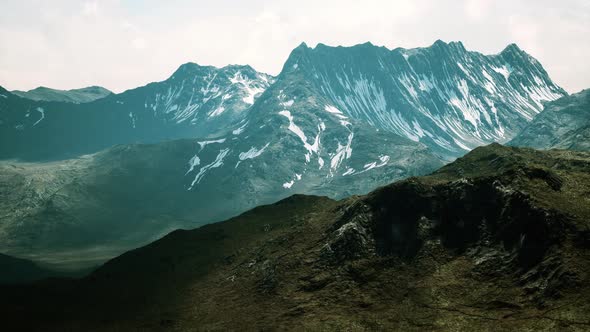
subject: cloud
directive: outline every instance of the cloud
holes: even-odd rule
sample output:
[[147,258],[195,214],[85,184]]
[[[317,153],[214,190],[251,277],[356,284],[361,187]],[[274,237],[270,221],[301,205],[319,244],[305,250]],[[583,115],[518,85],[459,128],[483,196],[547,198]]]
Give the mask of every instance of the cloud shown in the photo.
[[464,10],[467,17],[472,20],[480,20],[488,14],[493,3],[492,0],[465,0]]
[[535,22],[525,17],[514,15],[509,17],[508,21],[509,23],[509,28],[511,39],[516,41],[520,41],[520,47],[526,50],[531,53],[535,54],[539,54],[543,52],[541,48],[538,43],[539,28]]
[[146,48],[146,43],[145,39],[141,38],[134,38],[131,43],[134,48],[140,50],[142,50]]
[[39,1],[31,0],[4,0],[0,20],[0,84],[11,89],[29,89],[41,85],[64,89],[97,84],[119,91],[167,78],[180,64],[190,61],[217,66],[240,63],[246,63],[261,71],[277,74],[292,49],[303,41],[312,46],[320,42],[330,45],[352,45],[369,41],[389,48],[429,46],[437,39],[463,41],[468,48],[485,53],[497,53],[510,43],[515,42],[528,52],[539,59],[556,82],[573,92],[590,86],[590,47],[586,37],[590,34],[588,2],[581,0],[572,0],[567,5],[549,0],[461,0],[368,0],[363,2],[347,0],[311,0],[289,1],[251,0],[246,3],[228,0],[204,1],[175,0],[167,3],[153,0],[140,1],[104,0],[80,2],[72,0]]
[[92,16],[96,16],[98,13],[98,2],[96,1],[88,1],[83,4],[83,8],[82,13],[85,15]]

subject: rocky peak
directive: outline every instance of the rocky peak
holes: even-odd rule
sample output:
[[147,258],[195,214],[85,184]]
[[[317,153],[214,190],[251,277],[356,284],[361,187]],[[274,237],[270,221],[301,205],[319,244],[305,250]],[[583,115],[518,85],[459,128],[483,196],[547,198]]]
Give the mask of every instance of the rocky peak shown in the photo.
[[512,43],[508,45],[502,50],[501,54],[526,54],[526,52],[521,49],[516,43]]
[[544,102],[556,99],[564,95],[565,91],[553,83],[538,62],[514,45],[508,46],[506,51],[498,55],[487,56],[477,52],[468,51],[461,42],[446,42],[438,40],[432,46],[424,48],[390,50],[367,43],[351,47],[332,47],[320,44],[316,48],[298,47],[292,52],[279,77],[279,81],[305,83],[316,95],[315,99],[334,106],[343,112],[344,116],[364,122],[373,127],[395,133],[415,141],[420,141],[446,158],[452,159],[477,146],[496,141],[505,143],[541,110]]
[[467,51],[462,42],[460,41],[452,41],[448,43],[445,42],[439,39],[440,40],[435,41],[432,46],[428,47],[431,49],[438,51],[439,54],[459,54]]
[[196,63],[192,62],[188,62],[186,63],[181,65],[172,75],[172,77],[187,75],[193,75],[196,73],[206,71],[210,71],[214,69],[216,67],[208,66],[202,66]]

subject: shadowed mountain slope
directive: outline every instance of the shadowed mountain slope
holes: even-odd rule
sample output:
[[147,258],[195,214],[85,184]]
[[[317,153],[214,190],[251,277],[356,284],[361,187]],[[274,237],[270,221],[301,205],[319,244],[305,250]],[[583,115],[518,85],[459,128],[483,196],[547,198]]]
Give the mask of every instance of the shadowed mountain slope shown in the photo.
[[365,196],[355,196],[338,202],[322,197],[296,195],[271,205],[258,207],[230,220],[189,231],[176,231],[147,246],[127,253],[110,261],[90,276],[78,281],[53,281],[15,288],[3,288],[0,310],[7,315],[6,326],[48,330],[80,329],[98,331],[143,329],[262,330],[469,330],[492,331],[527,330],[584,330],[590,326],[588,314],[590,293],[590,155],[582,152],[560,151],[542,152],[493,144],[475,150],[429,176],[412,178],[382,187]]
[[46,278],[57,275],[55,272],[42,268],[30,261],[9,256],[0,253],[0,284],[21,283],[29,282]]
[[545,105],[545,109],[530,122],[509,144],[515,146],[526,146],[541,149],[549,149],[553,148],[578,150],[583,151],[590,151],[590,88],[575,94],[564,97]]

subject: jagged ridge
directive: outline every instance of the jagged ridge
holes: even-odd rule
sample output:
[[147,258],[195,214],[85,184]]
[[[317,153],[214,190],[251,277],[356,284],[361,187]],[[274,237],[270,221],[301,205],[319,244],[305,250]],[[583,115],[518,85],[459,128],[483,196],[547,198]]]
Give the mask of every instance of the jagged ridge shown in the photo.
[[311,82],[314,90],[349,117],[366,122],[375,127],[424,143],[447,158],[459,156],[474,147],[496,141],[505,142],[510,139],[542,110],[544,101],[550,101],[566,95],[565,91],[553,83],[539,62],[512,43],[499,54],[487,56],[476,52],[467,51],[461,42],[446,43],[439,40],[427,48],[389,50],[368,43],[351,47],[329,47],[319,43],[313,50],[304,44],[293,50],[278,80],[294,80],[298,78]]

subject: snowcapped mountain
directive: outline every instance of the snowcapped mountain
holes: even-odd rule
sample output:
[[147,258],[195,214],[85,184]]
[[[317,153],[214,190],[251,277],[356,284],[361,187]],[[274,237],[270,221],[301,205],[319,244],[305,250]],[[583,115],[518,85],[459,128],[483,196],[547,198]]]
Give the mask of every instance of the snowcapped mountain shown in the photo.
[[[328,108],[347,122],[356,122],[422,143],[446,160],[452,159],[477,146],[493,142],[507,142],[542,110],[543,104],[567,94],[553,83],[539,62],[513,44],[497,55],[486,55],[466,50],[460,42],[447,43],[439,41],[426,48],[390,50],[367,43],[351,47],[330,47],[320,44],[312,49],[303,44],[294,50],[288,59],[281,74],[281,85],[301,85],[302,81],[315,101],[313,107]],[[19,158],[32,160],[65,158],[98,151],[116,144],[139,142],[157,142],[171,139],[197,137],[220,137],[252,120],[248,117],[251,110],[268,111],[257,105],[255,100],[276,81],[273,77],[255,71],[249,66],[229,66],[218,68],[188,63],[181,66],[169,79],[79,105],[68,103],[35,101],[19,98],[5,90],[0,99],[0,132],[4,142],[0,144],[0,158]],[[314,139],[313,128],[302,128],[306,138]],[[285,93],[285,102],[291,100],[289,93]]]
[[228,128],[244,119],[255,100],[275,79],[271,76],[257,72],[249,66],[228,66],[221,68],[188,63],[183,65],[167,80],[150,84],[118,94],[113,94],[93,102],[78,104],[59,102],[36,101],[19,97],[3,89],[0,94],[0,158],[18,158],[30,160],[51,159],[62,159],[95,152],[113,145],[138,142],[152,142],[189,137],[205,137],[225,132]]
[[439,40],[429,47],[424,48],[391,50],[368,43],[351,47],[331,47],[320,44],[314,49],[302,44],[294,50],[285,65],[282,80],[291,77],[309,82],[310,88],[346,117],[362,121],[373,127],[388,131],[425,144],[445,158],[457,157],[478,146],[496,141],[501,143],[509,140],[542,110],[543,102],[554,100],[565,95],[565,91],[553,83],[539,62],[512,43],[498,55],[488,55],[467,51],[460,42],[445,43]]
[[516,146],[526,146],[538,149],[550,149],[554,148],[590,151],[590,88],[577,93],[561,98],[545,105],[545,109],[530,122],[509,144]]
[[[196,188],[209,174],[224,174],[223,168],[259,167],[271,160],[275,169],[266,184],[281,181],[283,187],[290,190],[320,194],[332,183],[350,180],[350,184],[360,182],[356,176],[368,172],[374,175],[371,185],[377,186],[415,173],[407,157],[436,153],[443,159],[451,159],[474,147],[496,141],[507,142],[541,110],[543,103],[567,94],[552,82],[539,62],[513,44],[497,55],[488,56],[466,50],[461,43],[437,41],[429,48],[390,50],[367,43],[351,47],[330,47],[320,44],[314,50],[303,44],[293,51],[276,81],[253,106],[247,119],[236,128],[232,135],[220,136],[204,143],[191,161],[187,175],[194,175],[190,189]],[[358,188],[340,194],[358,193]],[[425,144],[432,152],[423,149]],[[429,167],[419,166],[418,171]],[[372,169],[382,167],[378,172]]]
[[[367,192],[373,188],[401,178],[428,173],[443,164],[425,145],[394,133],[377,128],[366,122],[347,116],[328,98],[319,93],[312,83],[286,66],[275,82],[254,104],[247,118],[237,125],[230,133],[198,142],[200,147],[188,162],[187,176],[191,179],[188,190],[201,190],[222,179],[241,184],[238,188],[260,195],[271,192],[273,197],[280,197],[294,193],[308,193],[340,197]],[[230,183],[224,183],[224,187],[231,188]]]
[[209,66],[200,66],[194,63],[183,64],[167,81],[149,84],[145,87],[125,92],[114,101],[130,109],[141,108],[141,110],[129,112],[130,125],[135,128],[141,127],[142,123],[149,122],[152,117],[163,119],[165,122],[191,126],[194,132],[194,137],[200,136],[204,137],[237,123],[246,117],[248,109],[259,95],[266,90],[274,80],[272,76],[257,72],[249,66],[230,65],[220,69]]

